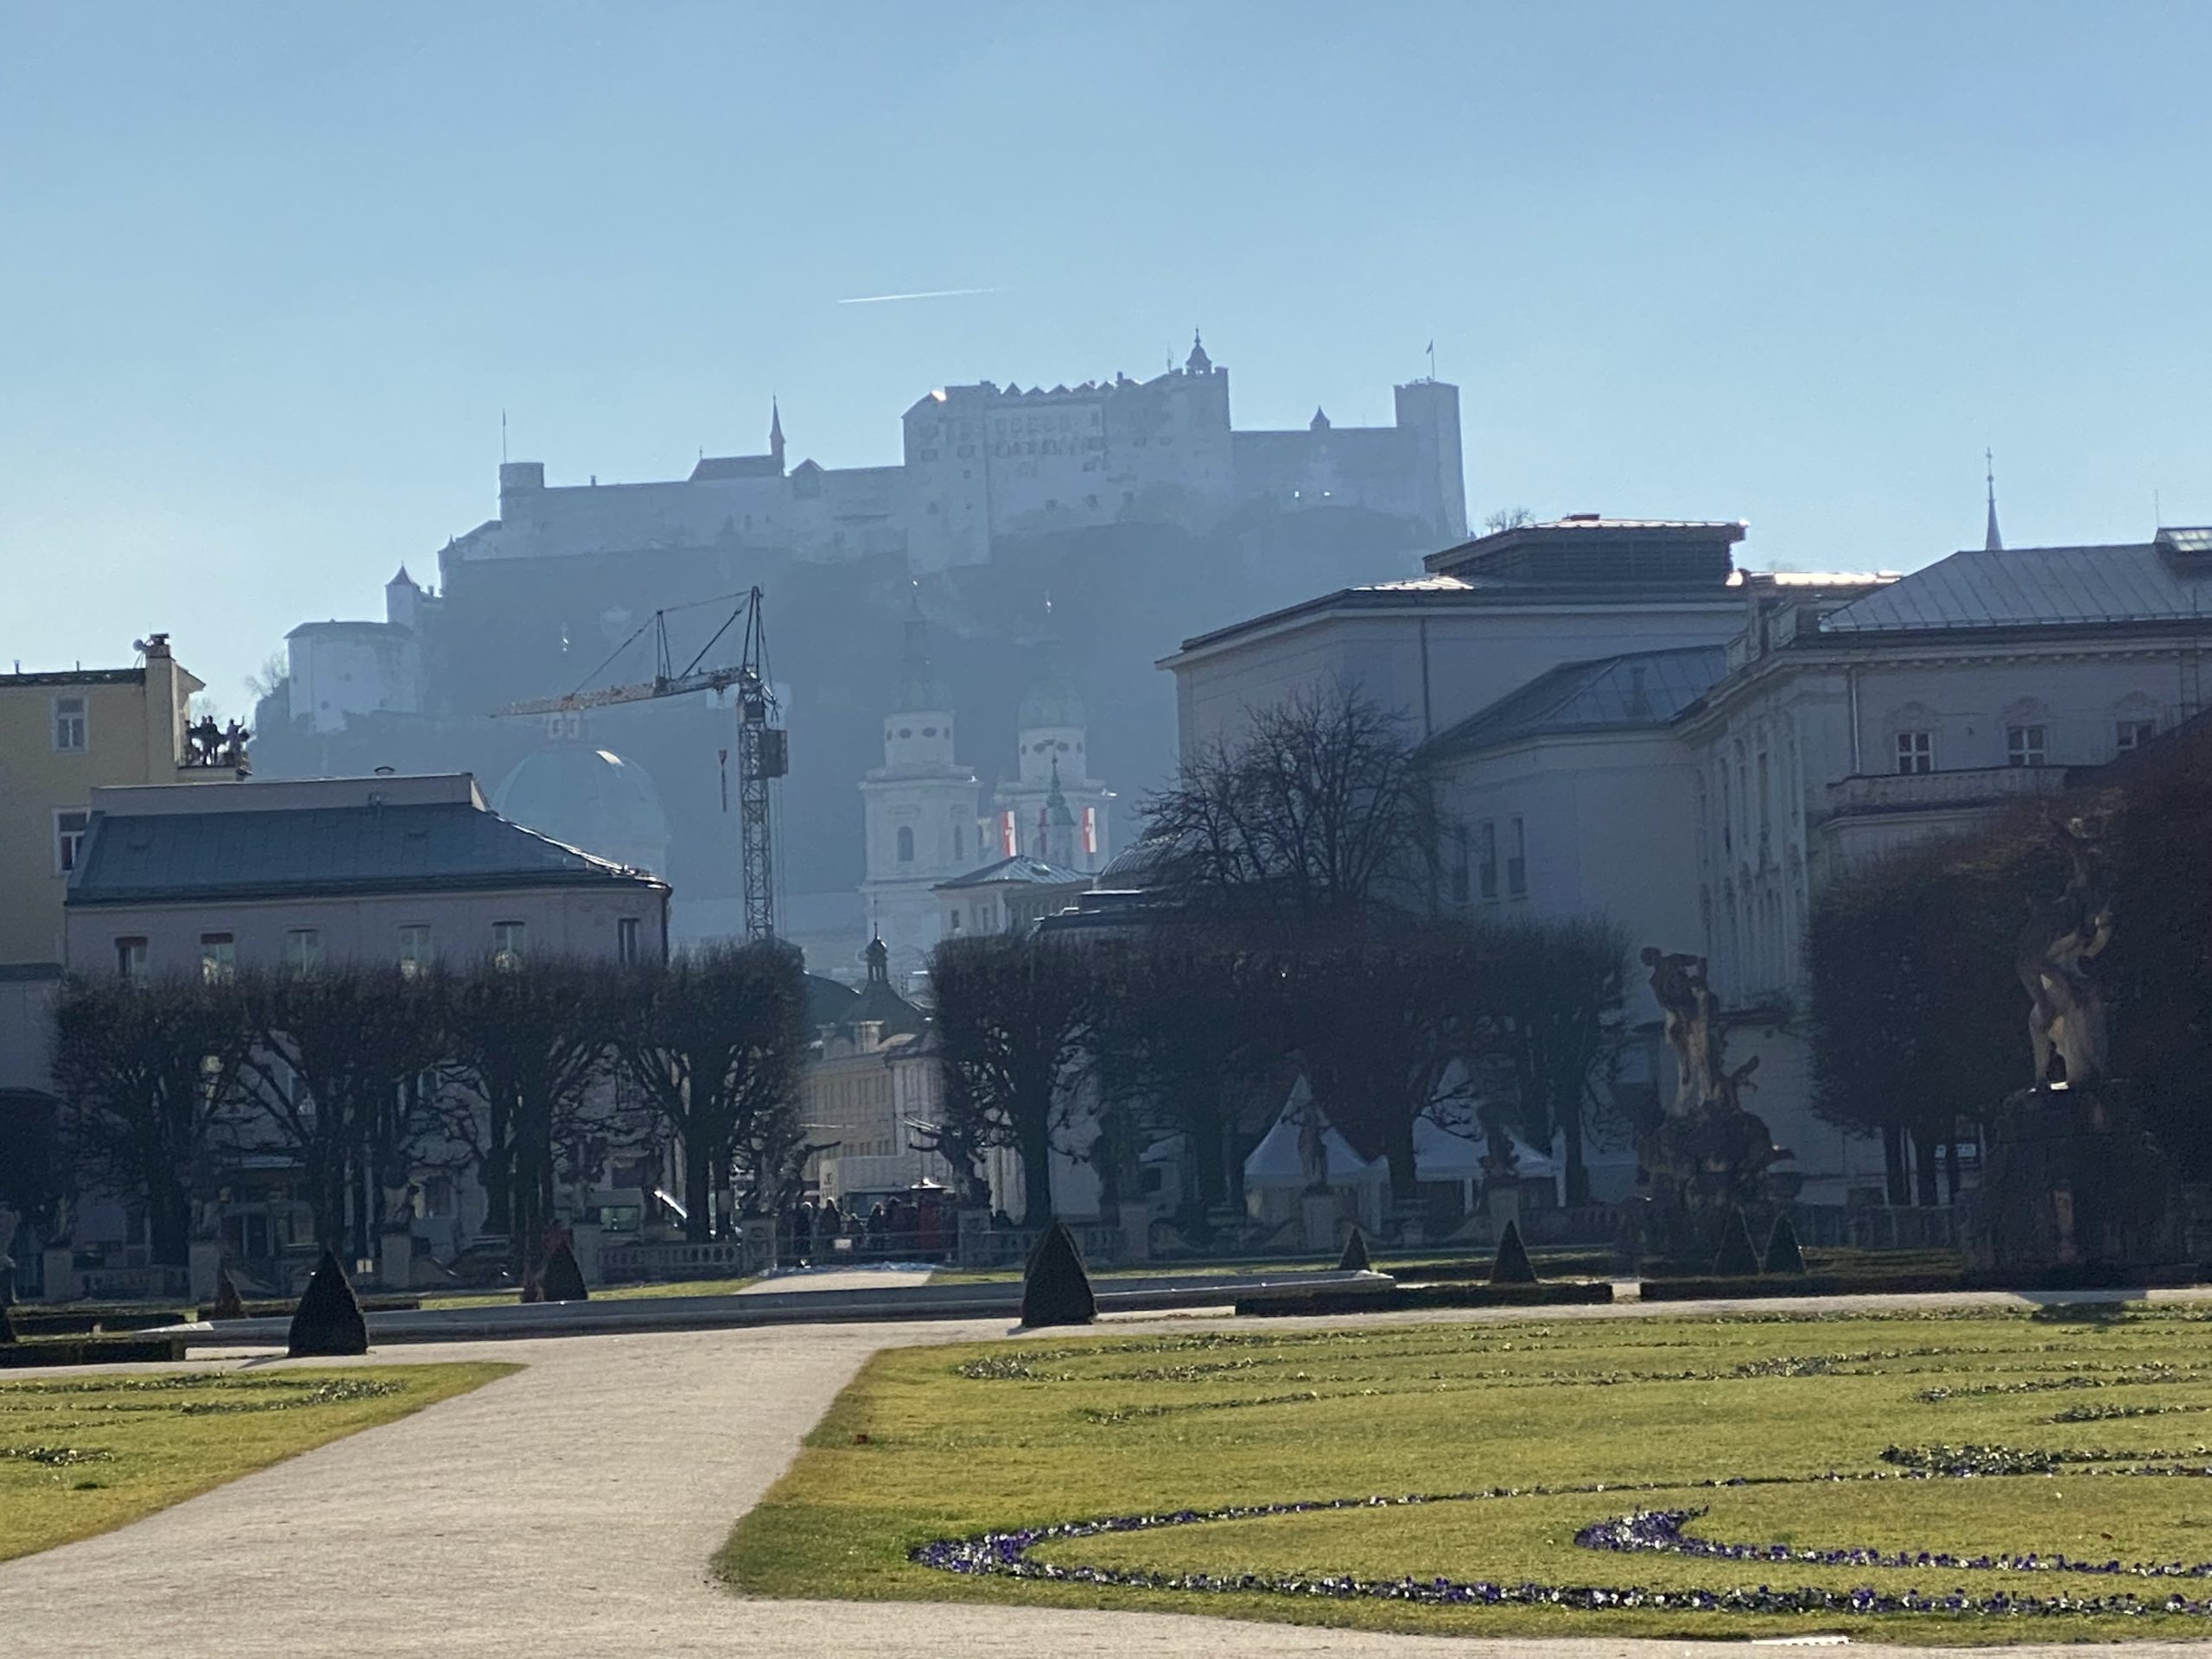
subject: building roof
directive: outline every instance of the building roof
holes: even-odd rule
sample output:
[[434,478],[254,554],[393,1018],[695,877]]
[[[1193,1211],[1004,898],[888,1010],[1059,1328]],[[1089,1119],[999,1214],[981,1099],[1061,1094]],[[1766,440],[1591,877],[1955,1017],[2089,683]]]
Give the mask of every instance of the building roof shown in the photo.
[[112,684],[143,684],[147,672],[142,666],[126,669],[54,671],[0,675],[0,688]]
[[1048,887],[1089,884],[1092,878],[1084,874],[1059,868],[1032,856],[1017,855],[970,873],[935,885],[936,890],[975,888],[990,885],[1014,884]]
[[[1746,527],[1741,521],[1624,518],[1592,513],[1567,515],[1556,520],[1509,526],[1427,556],[1423,563],[1430,571],[1464,575],[1464,567],[1497,568],[1498,575],[1533,575],[1530,555],[1539,561],[1569,563],[1586,556],[1586,550],[1603,545],[1627,548],[1669,547],[1724,551],[1744,537]],[[1655,570],[1651,575],[1675,575]]]
[[1477,748],[1538,735],[1661,726],[1669,722],[1727,673],[1726,647],[1716,645],[1633,653],[1560,665],[1544,673],[1435,736],[1426,747],[1431,753]]
[[544,837],[467,803],[441,803],[111,815],[97,810],[66,901],[70,906],[567,887],[620,887],[665,892],[664,883]]
[[1823,636],[1860,636],[1885,632],[2169,621],[2212,614],[2212,560],[2200,567],[2178,543],[1970,550],[1955,553],[1827,615],[1820,626]]

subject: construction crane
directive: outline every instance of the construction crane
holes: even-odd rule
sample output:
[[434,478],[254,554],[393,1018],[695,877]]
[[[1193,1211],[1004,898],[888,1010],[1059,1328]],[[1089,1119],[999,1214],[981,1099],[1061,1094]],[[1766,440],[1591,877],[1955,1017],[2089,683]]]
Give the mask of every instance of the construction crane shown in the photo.
[[[674,668],[665,611],[658,611],[608,657],[608,664],[650,630],[655,639],[657,670],[650,681],[512,703],[494,711],[499,716],[568,713],[705,691],[736,690],[738,714],[739,801],[746,938],[751,941],[774,938],[772,816],[770,783],[788,772],[787,733],[770,721],[777,703],[769,678],[761,589],[755,585],[747,594],[702,603],[721,603],[737,596],[736,607],[681,671]],[[702,667],[709,653],[729,632],[742,626],[740,661],[734,666]]]

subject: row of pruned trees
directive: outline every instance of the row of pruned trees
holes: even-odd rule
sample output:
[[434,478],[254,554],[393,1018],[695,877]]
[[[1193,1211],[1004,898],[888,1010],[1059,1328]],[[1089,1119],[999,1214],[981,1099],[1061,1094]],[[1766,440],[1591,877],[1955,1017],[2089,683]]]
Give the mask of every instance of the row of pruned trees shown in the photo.
[[[1145,925],[1032,938],[953,940],[938,948],[931,969],[947,1097],[939,1146],[956,1168],[974,1168],[989,1147],[1020,1153],[1031,1215],[1050,1211],[1049,1155],[1055,1148],[1090,1158],[1109,1204],[1121,1195],[1142,1144],[1166,1133],[1188,1135],[1200,1198],[1211,1208],[1230,1198],[1239,1124],[1301,1071],[1334,1126],[1366,1155],[1387,1158],[1395,1196],[1414,1197],[1414,1125],[1426,1115],[1471,1128],[1478,1109],[1538,1146],[1564,1135],[1571,1200],[1587,1194],[1583,1136],[1601,1106],[1624,990],[1625,941],[1604,920],[1501,923],[1441,913],[1437,883],[1439,828],[1430,784],[1406,722],[1341,683],[1304,691],[1254,712],[1243,730],[1187,756],[1174,782],[1146,802],[1147,834],[1158,850]],[[1073,1146],[1078,1103],[1096,1122],[1096,1137]]]
[[690,1236],[707,1237],[717,1191],[734,1187],[745,1213],[770,1213],[794,1197],[808,1152],[797,1103],[808,1032],[804,976],[797,952],[774,944],[715,949],[652,965],[555,959],[419,975],[347,963],[303,974],[249,970],[227,980],[72,980],[55,1003],[54,1068],[60,1099],[58,1160],[69,1185],[133,1198],[143,1205],[157,1260],[183,1261],[194,1205],[245,1155],[281,1154],[298,1166],[319,1243],[370,1252],[385,1192],[426,1168],[473,1172],[488,1197],[485,1231],[510,1237],[523,1268],[552,1218],[557,1184],[588,1180],[617,1151],[677,1150]]
[[1104,940],[1049,933],[951,940],[938,948],[931,969],[945,1094],[935,1149],[976,1179],[987,1149],[1006,1147],[1020,1154],[1027,1216],[1052,1213],[1050,1168],[1055,1152],[1090,1161],[1107,1205],[1135,1197],[1136,1158],[1144,1146],[1165,1135],[1187,1136],[1198,1197],[1208,1209],[1234,1199],[1235,1162],[1290,1078],[1302,1071],[1327,1118],[1363,1155],[1387,1160],[1394,1199],[1415,1198],[1414,1126],[1425,1117],[1471,1137],[1500,1128],[1540,1147],[1564,1140],[1569,1202],[1586,1200],[1586,1126],[1603,1118],[1622,996],[1625,941],[1603,922],[1478,924],[1459,919],[1405,918],[1351,935],[1287,942],[1225,934],[1217,925],[1175,918]]
[[2091,966],[2111,1009],[2111,1074],[2140,1104],[2161,1143],[2190,1179],[2212,1179],[2212,731],[2200,727],[2173,733],[2065,793],[1969,834],[1908,848],[1828,886],[1815,902],[1808,941],[1817,1107],[1831,1122],[1882,1136],[1889,1151],[1892,1202],[1936,1203],[1957,1176],[1944,1155],[1965,1128],[1991,1116],[2011,1093],[2036,1081],[2027,1028],[2030,1003],[2016,969],[2024,923],[2065,886],[2069,832],[2094,838],[2115,918],[2112,942]]

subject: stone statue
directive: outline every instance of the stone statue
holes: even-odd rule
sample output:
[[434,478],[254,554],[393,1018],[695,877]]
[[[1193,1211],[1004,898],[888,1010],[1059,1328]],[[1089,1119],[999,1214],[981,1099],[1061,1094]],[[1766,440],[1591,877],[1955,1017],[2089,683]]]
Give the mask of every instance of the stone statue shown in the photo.
[[1671,1104],[1651,1119],[1637,1139],[1641,1182],[1652,1203],[1648,1220],[1655,1243],[1678,1253],[1698,1243],[1703,1234],[1702,1213],[1757,1205],[1769,1196],[1771,1165],[1792,1155],[1775,1147],[1766,1122],[1742,1104],[1760,1062],[1756,1055],[1731,1070],[1726,1060],[1726,1033],[1719,997],[1711,985],[1705,957],[1645,947],[1639,955],[1650,973],[1650,988],[1663,1014],[1663,1031],[1677,1063],[1678,1089]]
[[1683,953],[1668,953],[1647,945],[1640,958],[1650,970],[1650,988],[1664,1014],[1664,1033],[1677,1060],[1679,1090],[1669,1116],[1679,1118],[1694,1115],[1703,1103],[1722,1098],[1726,1079],[1722,1061],[1724,1038],[1719,1027],[1718,999],[1708,983],[1707,958]]
[[2085,819],[2075,817],[2058,825],[2070,868],[2066,886],[2058,897],[2037,906],[2019,934],[2016,960],[2018,975],[2031,1000],[2028,1027],[2037,1085],[2062,1081],[2069,1087],[2084,1086],[2106,1072],[2108,1025],[2105,997],[2096,977],[2096,962],[2111,941],[2114,919],[2103,875],[2101,849]]

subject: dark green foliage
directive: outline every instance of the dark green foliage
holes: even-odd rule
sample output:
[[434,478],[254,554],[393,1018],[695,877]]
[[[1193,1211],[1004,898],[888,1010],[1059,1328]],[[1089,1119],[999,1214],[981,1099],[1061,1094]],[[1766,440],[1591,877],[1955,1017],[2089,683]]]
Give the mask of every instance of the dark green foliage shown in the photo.
[[1713,1268],[1715,1276],[1724,1278],[1756,1276],[1759,1271],[1759,1261],[1742,1210],[1732,1209],[1721,1221],[1718,1246]]
[[1767,1246],[1762,1270],[1766,1274],[1802,1276],[1807,1270],[1797,1238],[1787,1213],[1777,1215]]
[[1355,1224],[1351,1231],[1337,1265],[1338,1272],[1374,1272],[1363,1232]]
[[1509,1221],[1500,1238],[1491,1273],[1490,1282],[1496,1285],[1536,1283],[1537,1277],[1521,1236],[1516,1222]]
[[327,1248],[303,1294],[291,1324],[287,1352],[293,1357],[346,1356],[365,1354],[369,1346],[364,1318],[354,1292],[335,1253]]
[[542,1280],[542,1300],[548,1302],[582,1301],[588,1299],[588,1292],[569,1237],[564,1234],[545,1262]]
[[236,1285],[225,1268],[219,1270],[214,1301],[205,1315],[206,1319],[211,1321],[235,1319],[245,1317],[243,1302]]
[[181,1361],[188,1356],[183,1338],[141,1335],[92,1336],[48,1340],[23,1340],[0,1345],[0,1368],[140,1363]]
[[1025,1273],[1020,1324],[1031,1327],[1090,1324],[1096,1317],[1096,1301],[1076,1240],[1063,1222],[1055,1219],[1042,1235],[1030,1255]]
[[1614,1298],[1611,1282],[1548,1281],[1518,1285],[1427,1284],[1362,1287],[1252,1296],[1234,1305],[1238,1316],[1313,1316],[1439,1307],[1534,1306],[1609,1304]]

